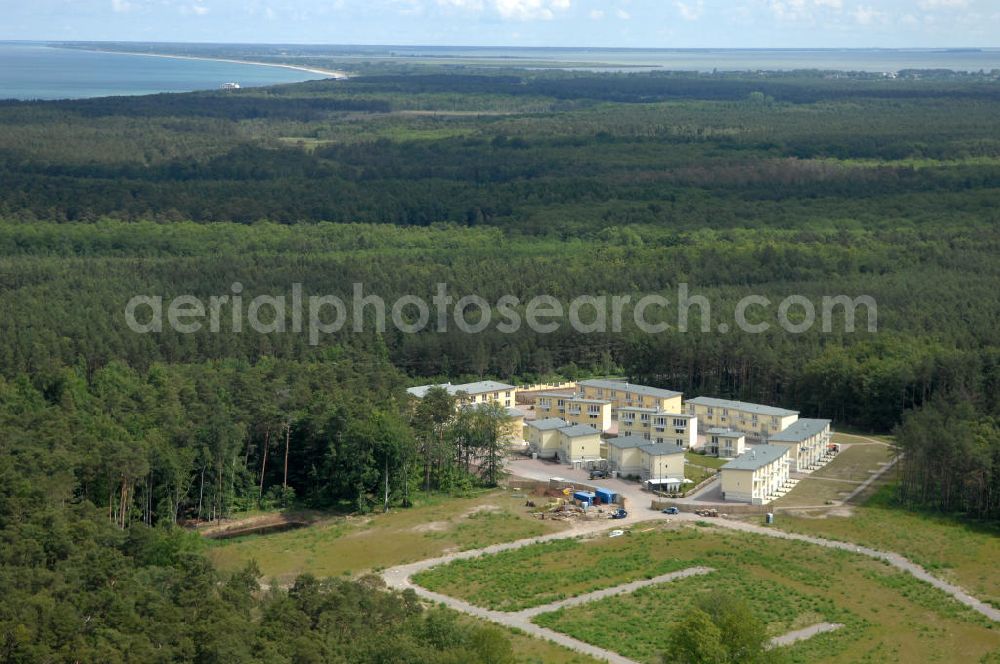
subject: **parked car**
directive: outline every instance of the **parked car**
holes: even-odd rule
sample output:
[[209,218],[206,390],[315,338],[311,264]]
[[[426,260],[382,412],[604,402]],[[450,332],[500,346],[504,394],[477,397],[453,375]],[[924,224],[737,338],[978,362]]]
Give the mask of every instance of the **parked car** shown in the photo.
[[616,509],[611,515],[610,519],[623,519],[627,518],[628,514],[626,510],[621,508]]
[[610,475],[609,471],[602,469],[595,469],[591,470],[588,478],[592,480],[597,479],[607,479]]
[[662,513],[671,515],[675,515],[679,514],[679,511],[677,507],[672,506],[666,508],[662,510]]

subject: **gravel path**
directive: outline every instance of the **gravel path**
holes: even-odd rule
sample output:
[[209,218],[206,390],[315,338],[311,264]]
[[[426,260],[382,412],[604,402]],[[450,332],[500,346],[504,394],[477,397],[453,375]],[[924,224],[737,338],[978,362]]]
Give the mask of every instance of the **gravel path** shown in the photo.
[[848,503],[852,500],[859,494],[866,490],[870,485],[876,481],[886,473],[904,456],[901,453],[892,459],[877,472],[872,475],[842,500],[841,503]]
[[[390,587],[400,590],[411,589],[426,599],[443,604],[458,611],[517,629],[601,660],[621,664],[634,664],[632,660],[532,623],[530,617],[565,606],[575,605],[692,575],[709,573],[711,569],[696,567],[650,579],[642,580],[515,613],[495,611],[475,606],[467,602],[422,588],[411,581],[411,577],[421,571],[451,562],[519,548],[542,542],[568,538],[626,527],[640,521],[664,520],[669,521],[705,521],[702,517],[688,513],[668,516],[654,510],[636,510],[634,502],[628,519],[620,521],[600,520],[577,524],[571,529],[544,536],[495,545],[481,549],[454,553],[385,570],[382,576]],[[710,520],[714,526],[789,540],[801,541],[828,548],[842,550],[881,560],[926,582],[993,621],[1000,622],[1000,610],[974,597],[959,586],[943,581],[897,553],[881,551],[855,544],[792,533],[735,520],[718,518]],[[823,623],[778,637],[774,640],[781,645],[810,637],[815,634],[839,628],[836,624]],[[893,465],[890,463],[855,490],[858,494]]]
[[844,624],[823,622],[773,638],[770,643],[770,648],[789,645],[799,641],[808,639],[818,634],[834,631],[843,627]]
[[670,582],[675,580],[692,576],[707,574],[715,570],[711,568],[698,566],[648,579],[643,579],[633,582],[600,590],[554,602],[548,604],[519,611],[516,615],[530,618],[545,613],[621,594],[629,593],[647,586]]

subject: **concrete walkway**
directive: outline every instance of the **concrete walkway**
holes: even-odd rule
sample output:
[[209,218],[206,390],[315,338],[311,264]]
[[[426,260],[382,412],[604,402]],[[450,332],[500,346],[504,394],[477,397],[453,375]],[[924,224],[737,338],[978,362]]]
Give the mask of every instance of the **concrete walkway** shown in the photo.
[[891,469],[903,456],[901,453],[887,463],[877,472],[872,475],[843,499],[841,503],[848,503],[871,486],[876,481]]
[[530,608],[517,612],[518,615],[530,618],[541,614],[606,598],[621,594],[630,593],[647,586],[670,582],[678,579],[707,574],[715,570],[712,568],[697,566],[648,579],[644,579],[596,591],[554,602],[544,605]]
[[[419,572],[457,560],[477,557],[520,548],[538,543],[598,533],[629,526],[642,521],[704,521],[702,517],[689,513],[667,516],[658,511],[637,508],[638,491],[629,486],[630,512],[627,520],[600,520],[575,524],[571,529],[539,537],[494,545],[481,549],[454,553],[385,570],[382,576],[390,587],[399,590],[411,589],[424,599],[443,604],[460,612],[521,630],[533,636],[547,640],[592,657],[617,664],[635,664],[631,660],[611,651],[594,646],[531,622],[531,618],[541,613],[635,590],[648,585],[667,582],[687,576],[710,573],[711,569],[695,567],[651,579],[647,579],[516,612],[501,612],[478,607],[464,601],[425,589],[412,582],[411,577]],[[771,537],[804,542],[832,549],[837,549],[881,560],[926,582],[993,621],[1000,622],[1000,610],[979,600],[960,587],[937,578],[918,565],[896,553],[881,551],[851,543],[792,533],[735,520],[718,518],[710,520],[713,526]],[[777,645],[783,645],[841,627],[835,624],[822,623],[775,638]],[[859,486],[843,502],[862,492],[896,463],[896,458]]]
[[797,642],[811,638],[818,634],[834,631],[845,626],[839,623],[833,623],[823,622],[773,638],[770,643],[771,648],[790,645]]

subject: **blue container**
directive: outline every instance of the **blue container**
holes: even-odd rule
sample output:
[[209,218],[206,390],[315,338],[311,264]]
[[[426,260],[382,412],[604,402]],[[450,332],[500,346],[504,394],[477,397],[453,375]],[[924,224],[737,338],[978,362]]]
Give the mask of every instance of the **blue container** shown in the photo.
[[612,504],[616,501],[617,496],[616,492],[612,490],[601,488],[596,488],[596,497],[599,498],[602,503],[607,504]]

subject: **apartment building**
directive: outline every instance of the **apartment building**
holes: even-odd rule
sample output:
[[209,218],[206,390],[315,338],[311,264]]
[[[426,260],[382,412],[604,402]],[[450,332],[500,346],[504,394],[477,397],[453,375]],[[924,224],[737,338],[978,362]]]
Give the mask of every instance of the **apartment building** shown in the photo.
[[632,476],[639,477],[644,480],[671,477],[684,478],[684,448],[670,444],[656,444],[640,436],[631,435],[607,439],[609,469],[613,470],[626,477]]
[[559,417],[573,424],[587,425],[606,433],[611,427],[611,403],[605,400],[589,399],[580,394],[571,395],[567,394],[546,392],[538,394],[535,403],[536,417],[541,418]]
[[449,383],[437,385],[432,384],[408,388],[407,392],[415,398],[422,399],[430,389],[437,386],[443,388],[458,400],[459,405],[476,404],[495,402],[499,402],[502,406],[511,407],[515,406],[517,387],[494,381],[488,380],[456,385]]
[[525,445],[524,433],[525,415],[523,411],[514,407],[505,408],[509,421],[506,428],[505,441],[509,446],[518,447]]
[[659,443],[639,447],[641,468],[640,477],[644,480],[658,480],[672,478],[677,479],[679,483],[683,483],[685,458],[684,453],[684,448],[673,444]]
[[791,471],[807,471],[817,466],[826,454],[831,438],[830,420],[802,418],[796,421],[782,431],[771,436],[768,441],[769,445],[784,446],[789,450],[790,467]]
[[540,420],[525,421],[524,426],[524,437],[528,444],[529,452],[536,455],[540,458],[553,458],[559,453],[560,443],[559,430],[570,426],[568,422],[559,418],[547,418]]
[[618,434],[624,436],[642,436],[652,443],[669,444],[690,449],[697,444],[698,425],[696,416],[680,413],[673,413],[660,411],[654,408],[621,407],[618,413]]
[[678,392],[620,381],[596,379],[591,379],[578,382],[579,388],[585,398],[611,402],[611,419],[618,419],[618,409],[630,407],[649,408],[664,412],[682,412],[682,394]]
[[721,428],[711,428],[706,433],[706,443],[704,449],[706,454],[712,456],[726,458],[735,458],[744,453],[746,446],[746,437],[742,432]]
[[789,479],[789,448],[781,445],[759,445],[750,447],[748,451],[721,467],[721,488],[723,500],[763,505],[776,498]]
[[747,438],[755,441],[768,442],[773,435],[786,429],[798,419],[798,412],[782,408],[711,397],[696,397],[686,401],[686,412],[697,417],[701,429],[718,428],[731,429],[745,434]]
[[581,465],[591,462],[601,460],[601,432],[591,426],[578,424],[558,429],[557,433],[559,444],[558,457],[561,462],[573,465]]

